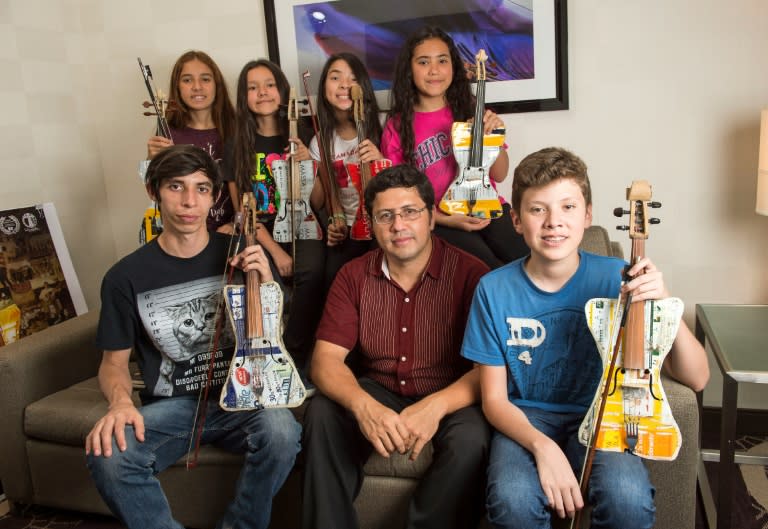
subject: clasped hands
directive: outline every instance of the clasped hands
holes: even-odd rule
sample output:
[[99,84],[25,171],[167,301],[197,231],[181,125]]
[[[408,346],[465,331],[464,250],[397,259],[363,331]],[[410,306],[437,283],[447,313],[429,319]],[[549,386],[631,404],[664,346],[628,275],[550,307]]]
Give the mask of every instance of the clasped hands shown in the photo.
[[443,414],[435,403],[426,398],[405,408],[399,413],[387,407],[372,399],[360,411],[355,414],[361,431],[380,455],[387,457],[396,451],[402,454],[410,452],[409,459],[413,461],[417,459],[423,448],[432,438],[436,432]]

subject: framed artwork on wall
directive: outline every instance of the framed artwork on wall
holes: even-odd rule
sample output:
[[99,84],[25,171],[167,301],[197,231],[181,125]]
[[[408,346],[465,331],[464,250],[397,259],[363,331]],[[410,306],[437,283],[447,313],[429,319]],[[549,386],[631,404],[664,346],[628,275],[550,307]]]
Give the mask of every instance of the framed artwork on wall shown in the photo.
[[270,60],[280,64],[292,86],[300,87],[303,72],[308,71],[314,90],[325,60],[332,54],[342,51],[354,53],[366,64],[381,108],[388,109],[393,67],[403,43],[411,33],[425,25],[439,26],[452,36],[465,65],[474,65],[476,52],[482,47],[490,58],[487,64],[486,105],[499,113],[509,113],[568,109],[567,0],[526,0],[511,2],[496,0],[445,0],[430,2],[416,2],[412,0],[391,0],[375,3],[352,0],[309,1],[305,0],[263,0]]

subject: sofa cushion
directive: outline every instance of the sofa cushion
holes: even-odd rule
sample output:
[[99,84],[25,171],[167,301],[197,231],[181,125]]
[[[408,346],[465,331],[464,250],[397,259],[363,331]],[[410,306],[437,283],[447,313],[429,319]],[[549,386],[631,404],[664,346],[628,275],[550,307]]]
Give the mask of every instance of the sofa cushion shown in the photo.
[[411,461],[408,454],[393,453],[389,458],[385,458],[374,452],[369,458],[364,467],[364,474],[371,476],[385,476],[401,478],[408,478],[417,479],[423,476],[432,462],[433,448],[431,443],[427,443],[420,454],[416,461]]
[[580,246],[581,249],[591,253],[602,255],[612,255],[611,241],[609,239],[607,231],[601,226],[592,226],[585,231]]
[[[43,398],[27,406],[24,416],[24,432],[29,437],[74,446],[84,446],[85,438],[93,426],[107,411],[107,403],[100,389],[97,378],[93,377]],[[292,410],[299,421],[303,420],[304,405]],[[132,396],[135,404],[140,407],[139,393],[135,392]]]
[[[84,447],[85,438],[97,420],[107,412],[107,403],[103,397],[96,378],[94,377],[48,396],[28,406],[25,411],[24,424],[25,432],[28,437],[44,441],[71,446]],[[394,454],[388,459],[373,453],[366,464],[364,471],[368,475],[399,477],[416,479],[422,476],[431,463],[432,457],[432,445],[427,443],[417,461],[410,461],[408,455]],[[230,459],[232,463],[242,456],[226,454],[222,451],[206,447],[199,454],[199,463],[203,465],[223,462],[221,458]],[[293,410],[299,421],[303,418],[304,405]],[[134,401],[139,404],[137,394],[134,392]]]
[[84,446],[86,436],[93,426],[107,411],[107,404],[99,387],[97,379],[93,377],[43,398],[27,406],[24,416],[24,431],[28,437],[74,446]]

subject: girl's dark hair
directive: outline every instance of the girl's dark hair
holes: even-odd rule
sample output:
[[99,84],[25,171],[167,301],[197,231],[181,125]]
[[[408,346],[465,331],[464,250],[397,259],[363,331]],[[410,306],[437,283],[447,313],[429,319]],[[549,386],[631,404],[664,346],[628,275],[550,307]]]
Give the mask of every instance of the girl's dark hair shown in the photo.
[[212,72],[216,89],[216,94],[211,109],[213,122],[223,142],[232,137],[235,127],[235,113],[229,95],[226,83],[219,68],[212,58],[204,52],[197,50],[190,50],[181,55],[177,60],[172,70],[170,83],[169,106],[167,114],[167,120],[170,126],[177,129],[186,127],[189,117],[189,109],[182,99],[179,87],[182,70],[185,64],[193,60],[197,60],[208,66]]
[[[330,56],[326,62],[320,76],[317,97],[317,112],[320,131],[327,144],[322,146],[325,150],[324,155],[325,160],[333,160],[333,144],[332,140],[336,122],[335,110],[325,96],[325,84],[332,64],[338,60],[343,60],[350,68],[363,92],[364,120],[365,124],[364,137],[368,139],[378,147],[381,139],[382,129],[379,119],[379,109],[369,75],[361,60],[352,53],[342,52]],[[348,117],[349,121],[354,121],[353,115],[350,110]]]
[[393,85],[390,96],[390,110],[388,116],[393,122],[400,139],[405,163],[413,165],[414,141],[413,123],[414,107],[418,101],[419,95],[413,80],[411,64],[415,47],[428,39],[435,38],[442,40],[448,48],[452,65],[453,75],[452,81],[446,93],[446,99],[455,121],[465,121],[474,115],[475,98],[472,93],[466,69],[452,38],[440,28],[432,26],[426,26],[409,36],[400,52],[395,65]]
[[214,200],[222,188],[222,180],[217,163],[204,150],[192,145],[174,145],[163,150],[151,160],[145,175],[145,182],[149,187],[157,202],[160,203],[160,195],[159,190],[164,180],[181,176],[186,176],[199,171],[205,174],[211,181]]
[[402,164],[387,168],[378,173],[375,178],[371,179],[365,189],[364,196],[365,206],[369,216],[373,216],[372,206],[377,194],[393,188],[415,188],[431,216],[435,203],[435,198],[434,189],[430,181],[426,175],[415,167],[408,165]]
[[234,161],[233,165],[235,179],[239,192],[248,192],[251,188],[250,179],[255,171],[254,147],[259,130],[255,114],[248,107],[248,94],[247,77],[250,70],[260,67],[266,68],[273,74],[280,97],[280,109],[277,116],[279,133],[286,145],[288,143],[289,131],[288,117],[285,108],[289,99],[290,88],[287,78],[278,65],[266,59],[251,60],[243,67],[238,78],[236,103],[237,117],[233,151]]

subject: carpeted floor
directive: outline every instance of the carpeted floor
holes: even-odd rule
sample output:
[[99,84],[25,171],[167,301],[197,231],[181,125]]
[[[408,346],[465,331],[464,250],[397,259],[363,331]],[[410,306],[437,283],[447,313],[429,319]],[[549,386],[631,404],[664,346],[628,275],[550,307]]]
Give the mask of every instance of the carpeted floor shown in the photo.
[[30,506],[18,514],[6,513],[0,517],[0,529],[126,529],[123,525],[113,518],[89,514],[85,514],[38,506]]
[[[737,529],[768,529],[768,467],[752,465],[739,465],[740,472],[735,475],[735,480],[733,496],[731,526]],[[768,456],[768,437],[760,436],[743,436],[736,441],[736,450],[744,450],[751,455]],[[705,468],[715,501],[718,493],[718,463],[705,463]],[[697,520],[697,529],[709,529],[702,520]]]
[[[732,527],[739,529],[768,529],[768,467],[741,465],[734,488]],[[37,506],[30,506],[20,513],[14,514],[7,513],[7,501],[0,505],[0,529],[125,529],[121,523],[110,517],[78,513]],[[744,436],[737,441],[737,448],[746,450],[753,455],[768,455],[768,437]],[[705,467],[714,497],[717,498],[717,463],[706,463]],[[704,520],[703,509],[698,508],[696,529],[709,529]]]

